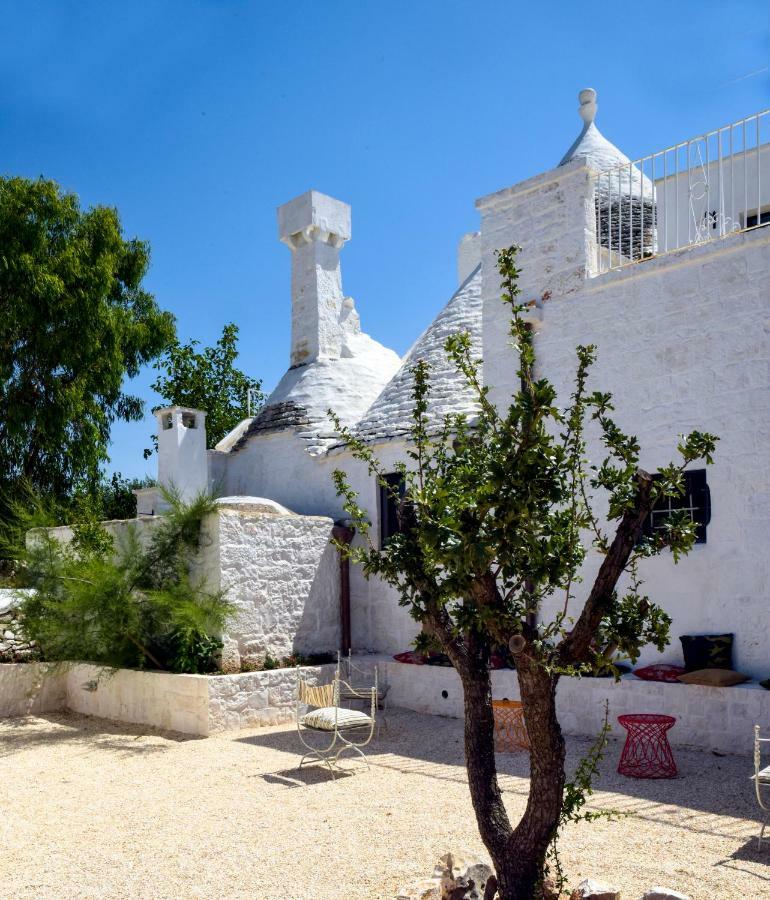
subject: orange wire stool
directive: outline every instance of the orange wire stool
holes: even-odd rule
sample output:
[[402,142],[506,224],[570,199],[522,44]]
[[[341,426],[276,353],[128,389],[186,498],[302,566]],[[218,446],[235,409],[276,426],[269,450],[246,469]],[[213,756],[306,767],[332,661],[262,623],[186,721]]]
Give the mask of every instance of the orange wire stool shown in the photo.
[[523,716],[523,709],[521,701],[503,700],[492,700],[494,720],[494,740],[496,752],[512,752],[516,750],[530,750],[530,744]]

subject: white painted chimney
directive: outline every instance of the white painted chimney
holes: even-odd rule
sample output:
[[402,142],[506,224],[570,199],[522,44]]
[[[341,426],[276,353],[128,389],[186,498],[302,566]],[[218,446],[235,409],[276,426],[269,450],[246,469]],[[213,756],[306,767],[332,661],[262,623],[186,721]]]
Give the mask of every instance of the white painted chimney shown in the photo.
[[467,233],[459,240],[457,251],[457,264],[458,284],[462,284],[481,262],[481,236],[480,232]]
[[175,406],[155,410],[158,427],[158,484],[177,492],[183,501],[189,502],[201,493],[208,490],[208,470],[205,421],[206,413],[195,409]]
[[317,359],[336,359],[341,355],[345,298],[342,291],[339,251],[351,235],[351,211],[349,205],[316,191],[309,191],[278,208],[279,238],[292,250],[292,321],[291,366],[296,367],[310,363]]

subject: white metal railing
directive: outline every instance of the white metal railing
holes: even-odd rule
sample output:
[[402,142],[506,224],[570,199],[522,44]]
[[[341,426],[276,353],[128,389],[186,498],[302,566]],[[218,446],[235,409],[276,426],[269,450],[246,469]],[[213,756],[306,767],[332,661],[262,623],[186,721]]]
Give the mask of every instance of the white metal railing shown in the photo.
[[770,110],[764,110],[739,121],[595,175],[595,201],[597,224],[597,273],[626,266],[688,246],[706,242],[770,223]]

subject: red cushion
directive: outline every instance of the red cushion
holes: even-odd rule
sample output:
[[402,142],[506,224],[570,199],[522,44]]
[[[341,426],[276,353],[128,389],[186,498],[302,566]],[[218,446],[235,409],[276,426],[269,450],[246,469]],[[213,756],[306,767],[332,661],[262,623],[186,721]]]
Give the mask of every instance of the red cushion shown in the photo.
[[412,651],[407,651],[401,653],[395,654],[393,658],[397,661],[408,664],[425,665],[425,660],[423,654]]
[[634,670],[634,675],[643,680],[674,683],[678,681],[679,676],[685,674],[685,669],[680,666],[669,664],[655,664]]

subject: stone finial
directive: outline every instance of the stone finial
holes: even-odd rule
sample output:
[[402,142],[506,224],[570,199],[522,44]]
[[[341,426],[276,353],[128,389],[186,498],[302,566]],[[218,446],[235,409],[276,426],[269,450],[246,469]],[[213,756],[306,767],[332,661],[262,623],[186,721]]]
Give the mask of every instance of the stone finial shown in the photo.
[[590,125],[595,119],[598,108],[596,90],[592,88],[587,88],[580,91],[578,96],[580,104],[578,111],[581,118],[586,126]]

